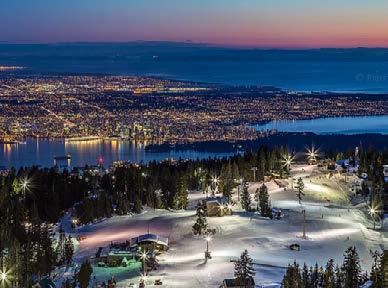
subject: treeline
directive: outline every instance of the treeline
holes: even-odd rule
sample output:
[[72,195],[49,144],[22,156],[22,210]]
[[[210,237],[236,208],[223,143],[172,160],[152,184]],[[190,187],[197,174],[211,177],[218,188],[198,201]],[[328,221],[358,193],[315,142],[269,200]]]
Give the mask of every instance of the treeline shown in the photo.
[[[388,193],[388,181],[386,184],[384,177],[384,164],[387,165],[388,161],[388,151],[379,152],[371,148],[365,149],[361,148],[357,150],[352,150],[337,153],[327,152],[326,155],[329,158],[338,160],[341,159],[349,159],[349,163],[352,167],[358,164],[358,168],[357,172],[358,176],[363,177],[365,181],[363,181],[360,193],[368,200],[369,200],[370,206],[379,210],[376,216],[381,217],[383,216],[384,210],[383,198],[385,193]],[[345,172],[348,169],[344,167]]]
[[357,146],[361,146],[367,149],[372,146],[374,150],[381,151],[388,149],[388,135],[378,134],[368,134],[348,135],[330,134],[322,135],[311,133],[283,132],[279,132],[275,134],[251,140],[243,140],[234,142],[222,141],[202,141],[191,143],[179,143],[173,145],[169,143],[158,145],[150,145],[145,148],[151,152],[167,152],[173,150],[193,150],[207,152],[234,152],[238,150],[258,150],[262,145],[270,148],[283,146],[287,143],[287,147],[291,150],[302,151],[307,147],[314,143],[326,151],[332,151],[336,153],[352,149]]
[[383,254],[376,252],[371,252],[371,256],[373,259],[373,264],[370,273],[363,272],[361,268],[359,256],[355,247],[349,247],[344,254],[344,260],[342,266],[335,265],[333,258],[329,260],[324,268],[317,265],[309,268],[305,263],[302,268],[295,262],[291,265],[288,266],[287,270],[282,282],[282,288],[357,288],[368,282],[368,287],[373,288],[384,288],[383,282],[384,278],[384,271]]
[[66,237],[61,230],[56,241],[52,236],[54,232],[52,222],[57,222],[62,211],[73,205],[77,201],[81,201],[87,192],[86,181],[78,176],[71,175],[66,171],[61,173],[55,169],[39,169],[35,167],[27,169],[21,169],[17,172],[13,169],[0,177],[0,266],[5,276],[7,285],[17,285],[17,287],[29,287],[37,280],[50,274],[54,267],[70,263],[74,249],[71,238]]
[[[289,152],[283,148],[268,149],[264,147],[256,152],[248,152],[243,155],[237,155],[229,158],[197,160],[152,162],[147,165],[124,164],[115,166],[110,172],[103,175],[98,182],[92,185],[99,187],[83,201],[76,205],[76,214],[81,223],[88,223],[98,218],[109,217],[114,214],[140,213],[144,205],[158,209],[186,209],[188,201],[188,190],[211,190],[211,193],[221,193],[226,197],[230,198],[232,190],[243,181],[262,181],[265,176],[274,175],[281,177],[288,175],[288,167],[284,165],[284,158]],[[213,187],[216,180],[218,188]],[[254,173],[252,167],[256,167]]]

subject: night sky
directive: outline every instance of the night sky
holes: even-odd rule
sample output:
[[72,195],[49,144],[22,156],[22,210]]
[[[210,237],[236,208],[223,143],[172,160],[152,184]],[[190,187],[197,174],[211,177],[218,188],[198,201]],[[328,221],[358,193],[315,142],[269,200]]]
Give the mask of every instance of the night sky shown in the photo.
[[230,46],[271,47],[388,47],[388,0],[327,0],[323,1],[309,0],[135,0],[0,0],[0,41],[16,43],[34,43],[88,41],[93,42],[118,42],[144,40],[149,41],[190,41],[198,43],[209,43]]

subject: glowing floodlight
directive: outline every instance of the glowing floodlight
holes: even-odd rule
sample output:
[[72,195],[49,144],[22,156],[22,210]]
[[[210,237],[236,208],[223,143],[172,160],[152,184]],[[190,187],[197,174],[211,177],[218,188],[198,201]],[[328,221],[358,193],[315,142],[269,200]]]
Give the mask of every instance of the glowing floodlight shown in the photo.
[[294,160],[294,156],[289,154],[285,154],[284,156],[283,154],[283,166],[288,168],[292,165]]
[[215,176],[212,177],[212,182],[215,184],[219,183],[219,178]]
[[310,148],[305,149],[307,150],[306,154],[308,159],[308,162],[311,164],[315,163],[317,160],[318,155],[319,157],[319,149],[317,149],[313,146]]

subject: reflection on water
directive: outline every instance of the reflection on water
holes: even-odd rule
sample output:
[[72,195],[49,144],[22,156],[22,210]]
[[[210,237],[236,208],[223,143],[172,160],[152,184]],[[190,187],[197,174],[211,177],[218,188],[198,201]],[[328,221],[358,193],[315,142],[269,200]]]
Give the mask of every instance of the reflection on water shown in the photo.
[[388,115],[384,115],[382,116],[372,116],[350,117],[343,117],[323,118],[308,120],[280,121],[273,121],[263,125],[258,125],[254,127],[259,130],[270,130],[275,129],[284,132],[312,132],[318,134],[347,134],[349,135],[354,134],[373,133],[388,134]]
[[151,153],[145,151],[145,146],[149,144],[146,142],[124,141],[115,139],[109,140],[96,139],[84,141],[70,141],[59,139],[54,140],[42,139],[27,139],[26,144],[0,144],[0,147],[3,146],[0,150],[0,166],[11,167],[17,167],[37,165],[46,167],[50,167],[54,165],[54,157],[57,157],[57,164],[60,166],[67,166],[69,159],[61,158],[67,155],[71,156],[70,163],[72,167],[78,167],[86,165],[95,165],[101,156],[104,160],[104,165],[109,165],[115,161],[129,161],[139,163],[141,162],[146,163],[154,160],[158,161],[168,159],[191,159],[228,156],[232,153],[212,153],[192,151],[178,151]]

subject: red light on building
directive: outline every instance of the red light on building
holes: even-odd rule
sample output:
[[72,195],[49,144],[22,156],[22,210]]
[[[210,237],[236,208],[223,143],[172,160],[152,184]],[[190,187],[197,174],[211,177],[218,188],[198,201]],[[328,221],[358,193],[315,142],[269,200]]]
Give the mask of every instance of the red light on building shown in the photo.
[[102,156],[101,155],[98,159],[98,164],[99,166],[103,166],[104,160]]

